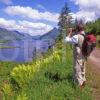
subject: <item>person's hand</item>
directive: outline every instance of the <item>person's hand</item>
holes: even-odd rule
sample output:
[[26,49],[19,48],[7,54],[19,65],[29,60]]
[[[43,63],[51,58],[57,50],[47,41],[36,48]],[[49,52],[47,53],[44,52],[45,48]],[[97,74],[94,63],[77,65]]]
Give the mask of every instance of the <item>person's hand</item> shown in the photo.
[[73,29],[71,28],[69,28],[68,31],[68,33],[72,33]]
[[68,36],[70,37],[72,35],[73,29],[74,28],[69,28],[68,31]]

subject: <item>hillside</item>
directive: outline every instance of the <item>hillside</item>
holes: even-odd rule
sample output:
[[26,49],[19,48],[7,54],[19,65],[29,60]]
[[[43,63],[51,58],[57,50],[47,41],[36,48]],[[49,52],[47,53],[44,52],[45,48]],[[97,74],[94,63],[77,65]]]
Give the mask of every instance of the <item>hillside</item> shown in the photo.
[[39,40],[37,39],[44,40],[56,39],[59,34],[59,32],[57,28],[53,28],[53,29],[43,35],[40,35],[32,36],[32,39]]
[[54,28],[47,33],[40,37],[40,39],[44,40],[49,39],[54,39],[55,40],[59,34],[59,32],[57,28]]
[[12,31],[2,28],[0,28],[0,42],[3,42],[15,40],[28,39],[41,40],[45,40],[56,39],[56,38],[58,35],[58,30],[59,29],[55,28],[41,36],[42,35],[32,36],[26,33],[22,33],[17,31]]
[[2,28],[0,28],[0,41],[2,42],[14,40],[22,39],[23,37],[23,35],[22,34],[18,34],[18,32],[16,31],[10,31],[6,29]]

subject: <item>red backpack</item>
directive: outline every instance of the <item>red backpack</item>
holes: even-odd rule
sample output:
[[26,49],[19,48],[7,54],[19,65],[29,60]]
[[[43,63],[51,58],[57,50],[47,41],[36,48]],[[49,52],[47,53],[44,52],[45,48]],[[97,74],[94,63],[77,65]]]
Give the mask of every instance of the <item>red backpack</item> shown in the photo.
[[82,35],[84,36],[84,40],[82,46],[82,54],[86,57],[88,57],[94,49],[96,46],[96,37],[92,34],[88,34],[86,35]]

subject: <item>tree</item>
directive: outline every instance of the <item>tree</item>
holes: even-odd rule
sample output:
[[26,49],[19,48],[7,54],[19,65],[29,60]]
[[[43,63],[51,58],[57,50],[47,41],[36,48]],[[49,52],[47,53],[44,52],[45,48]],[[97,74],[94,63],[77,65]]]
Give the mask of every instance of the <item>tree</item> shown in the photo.
[[95,35],[100,35],[100,18],[99,18],[94,22],[90,22],[86,23],[86,31],[88,32],[92,32],[90,31],[95,30],[96,34],[95,32]]
[[68,6],[66,2],[63,8],[62,7],[61,13],[59,17],[59,20],[58,25],[60,34],[60,38],[62,38],[62,36],[66,35],[64,34],[67,30],[67,29],[70,24],[72,16],[71,18],[70,13],[70,11]]

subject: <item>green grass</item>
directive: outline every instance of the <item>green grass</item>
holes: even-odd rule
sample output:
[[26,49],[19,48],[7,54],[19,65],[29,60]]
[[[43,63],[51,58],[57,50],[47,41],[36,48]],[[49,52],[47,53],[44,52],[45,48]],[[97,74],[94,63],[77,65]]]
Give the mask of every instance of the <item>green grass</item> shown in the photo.
[[40,59],[37,59],[37,60],[30,63],[23,64],[11,63],[1,63],[0,69],[3,69],[1,70],[0,71],[0,77],[3,77],[0,79],[1,89],[2,95],[4,100],[92,100],[91,91],[91,89],[89,85],[88,85],[81,91],[78,86],[74,84],[72,77],[72,69],[73,71],[72,64],[72,52],[69,45],[67,47],[62,49],[62,48],[61,44],[60,47],[54,49],[53,53],[50,52]]
[[97,47],[100,48],[100,35],[97,35]]
[[17,63],[9,62],[0,62],[0,100],[3,100],[1,99],[3,96],[1,92],[2,88],[4,84],[4,83],[8,83],[9,81],[10,75],[10,71],[17,65],[19,65]]
[[12,41],[10,40],[0,40],[1,45],[2,43],[5,44],[3,43],[8,43]]

